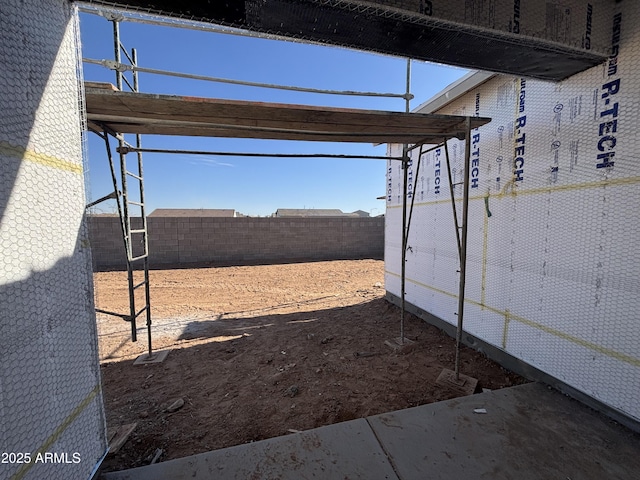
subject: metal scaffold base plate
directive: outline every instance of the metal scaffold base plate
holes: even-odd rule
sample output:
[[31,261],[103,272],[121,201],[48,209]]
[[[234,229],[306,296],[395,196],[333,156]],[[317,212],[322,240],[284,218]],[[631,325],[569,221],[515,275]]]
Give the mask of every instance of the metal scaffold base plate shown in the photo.
[[443,369],[436,381],[437,384],[447,389],[462,395],[472,395],[477,388],[478,380],[469,376],[461,374],[460,373],[457,379],[454,371],[447,369]]
[[150,355],[148,353],[141,355],[134,361],[134,365],[150,364],[163,362],[167,357],[170,351],[171,350],[162,350],[164,351],[155,352]]
[[386,340],[384,344],[391,348],[394,352],[399,353],[401,352],[404,353],[411,350],[416,346],[415,342],[405,337],[404,339],[398,337],[391,340]]

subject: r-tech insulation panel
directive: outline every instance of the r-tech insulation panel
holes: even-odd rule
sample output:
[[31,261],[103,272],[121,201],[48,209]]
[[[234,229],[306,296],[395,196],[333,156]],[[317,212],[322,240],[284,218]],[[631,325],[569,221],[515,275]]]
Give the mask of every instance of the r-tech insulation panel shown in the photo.
[[105,421],[101,392],[88,230],[84,221],[85,204],[83,144],[83,112],[77,12],[69,2],[62,0],[1,0],[0,5],[0,180],[0,454],[0,479],[87,480],[107,450]]
[[467,67],[545,79],[559,80],[601,63],[609,52],[608,28],[616,0],[607,0],[338,0],[228,0],[224,2],[204,2],[196,0],[122,0],[115,2],[104,0],[90,0],[94,4],[115,5],[177,17],[207,21],[273,35]]
[[[429,105],[439,105],[436,113],[490,116],[493,122],[472,131],[469,237],[464,320],[465,331],[548,374],[634,420],[640,420],[640,252],[636,245],[640,232],[640,154],[640,10],[636,2],[620,2],[609,26],[612,55],[606,63],[556,84],[502,75],[478,77],[485,81],[446,103],[426,102],[422,111],[429,111]],[[459,266],[444,153],[443,148],[424,155],[420,173],[416,175],[417,150],[413,152],[408,195],[416,197],[408,242],[406,299],[409,303],[455,326],[458,296]],[[400,296],[402,201],[402,171],[398,162],[388,162],[385,250],[387,292]],[[464,166],[464,142],[453,140],[448,142],[454,183],[461,182]],[[456,186],[455,198],[460,215],[462,186]],[[391,145],[390,150],[397,154],[400,147]]]

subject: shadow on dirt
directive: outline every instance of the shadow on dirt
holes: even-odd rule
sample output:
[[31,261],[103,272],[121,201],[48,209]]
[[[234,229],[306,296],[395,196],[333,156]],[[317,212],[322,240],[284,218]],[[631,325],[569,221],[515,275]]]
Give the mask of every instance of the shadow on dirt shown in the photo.
[[[187,322],[164,363],[133,367],[131,359],[102,364],[102,377],[109,426],[138,422],[136,430],[120,452],[105,462],[109,471],[145,464],[146,458],[160,447],[166,454],[164,460],[263,439],[320,426],[455,397],[434,383],[442,368],[452,368],[454,357],[454,339],[409,313],[405,320],[406,336],[417,343],[399,355],[384,345],[385,340],[399,336],[400,310],[380,296],[348,307],[310,310],[284,314],[258,313],[225,314],[212,319]],[[525,381],[469,348],[462,350],[462,372],[479,379],[482,387],[496,389]],[[177,399],[184,400],[184,408],[169,413],[166,406]]]

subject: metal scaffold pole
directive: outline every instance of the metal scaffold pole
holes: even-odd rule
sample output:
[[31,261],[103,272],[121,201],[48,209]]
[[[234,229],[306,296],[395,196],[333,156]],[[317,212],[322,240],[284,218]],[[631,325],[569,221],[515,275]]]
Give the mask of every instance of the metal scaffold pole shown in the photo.
[[[408,180],[408,162],[406,159],[403,163],[403,196],[402,219],[402,233],[401,246],[402,250],[401,255],[401,308],[400,331],[400,345],[404,344],[404,331],[405,309],[405,296],[406,274],[406,257],[407,235],[406,229],[407,209],[407,196],[408,190],[407,186]],[[406,148],[402,150],[406,153]]]
[[460,240],[460,274],[457,323],[456,346],[455,371],[456,379],[459,380],[460,372],[460,351],[462,340],[466,275],[467,240],[468,226],[468,217],[469,201],[470,167],[471,135],[471,118],[467,116],[465,127],[465,146],[464,169],[462,212],[462,220]]
[[[113,22],[114,47],[114,59],[117,64],[121,64],[121,60],[120,45],[121,45],[120,40],[119,21],[115,19],[111,21]],[[122,90],[122,74],[119,70],[115,70],[116,80],[116,86],[118,90]]]
[[[144,201],[143,164],[143,156],[140,150],[142,147],[142,138],[140,134],[136,134],[137,161],[139,184],[140,210],[143,234],[143,245],[144,253],[143,260],[144,280],[146,307],[146,318],[148,349],[148,354],[149,358],[153,357],[151,327],[152,323],[151,318],[150,291],[148,245],[148,228],[146,212],[146,206]],[[133,75],[133,91],[139,92],[138,72],[134,70]],[[137,50],[133,47],[131,60],[133,65],[137,66]]]
[[[403,345],[405,341],[404,329],[405,317],[405,307],[406,266],[407,230],[407,206],[408,184],[408,170],[409,166],[408,145],[404,143],[403,148],[403,204],[402,227],[402,232],[401,275],[401,309],[400,332],[400,345]],[[411,60],[407,58],[406,89],[405,110],[407,114],[410,110],[410,97],[411,65]]]

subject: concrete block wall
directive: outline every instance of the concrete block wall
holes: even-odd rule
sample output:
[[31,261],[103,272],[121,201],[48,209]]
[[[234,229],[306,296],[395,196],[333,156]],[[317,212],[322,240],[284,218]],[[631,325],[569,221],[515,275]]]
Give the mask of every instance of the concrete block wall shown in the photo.
[[[288,261],[375,258],[382,259],[384,248],[384,218],[325,217],[319,218],[294,217],[290,218],[248,218],[182,217],[148,217],[150,263],[152,267],[166,265],[201,263],[232,264],[284,262]],[[119,217],[95,216],[90,218],[90,235],[94,268],[124,267],[124,250]]]

